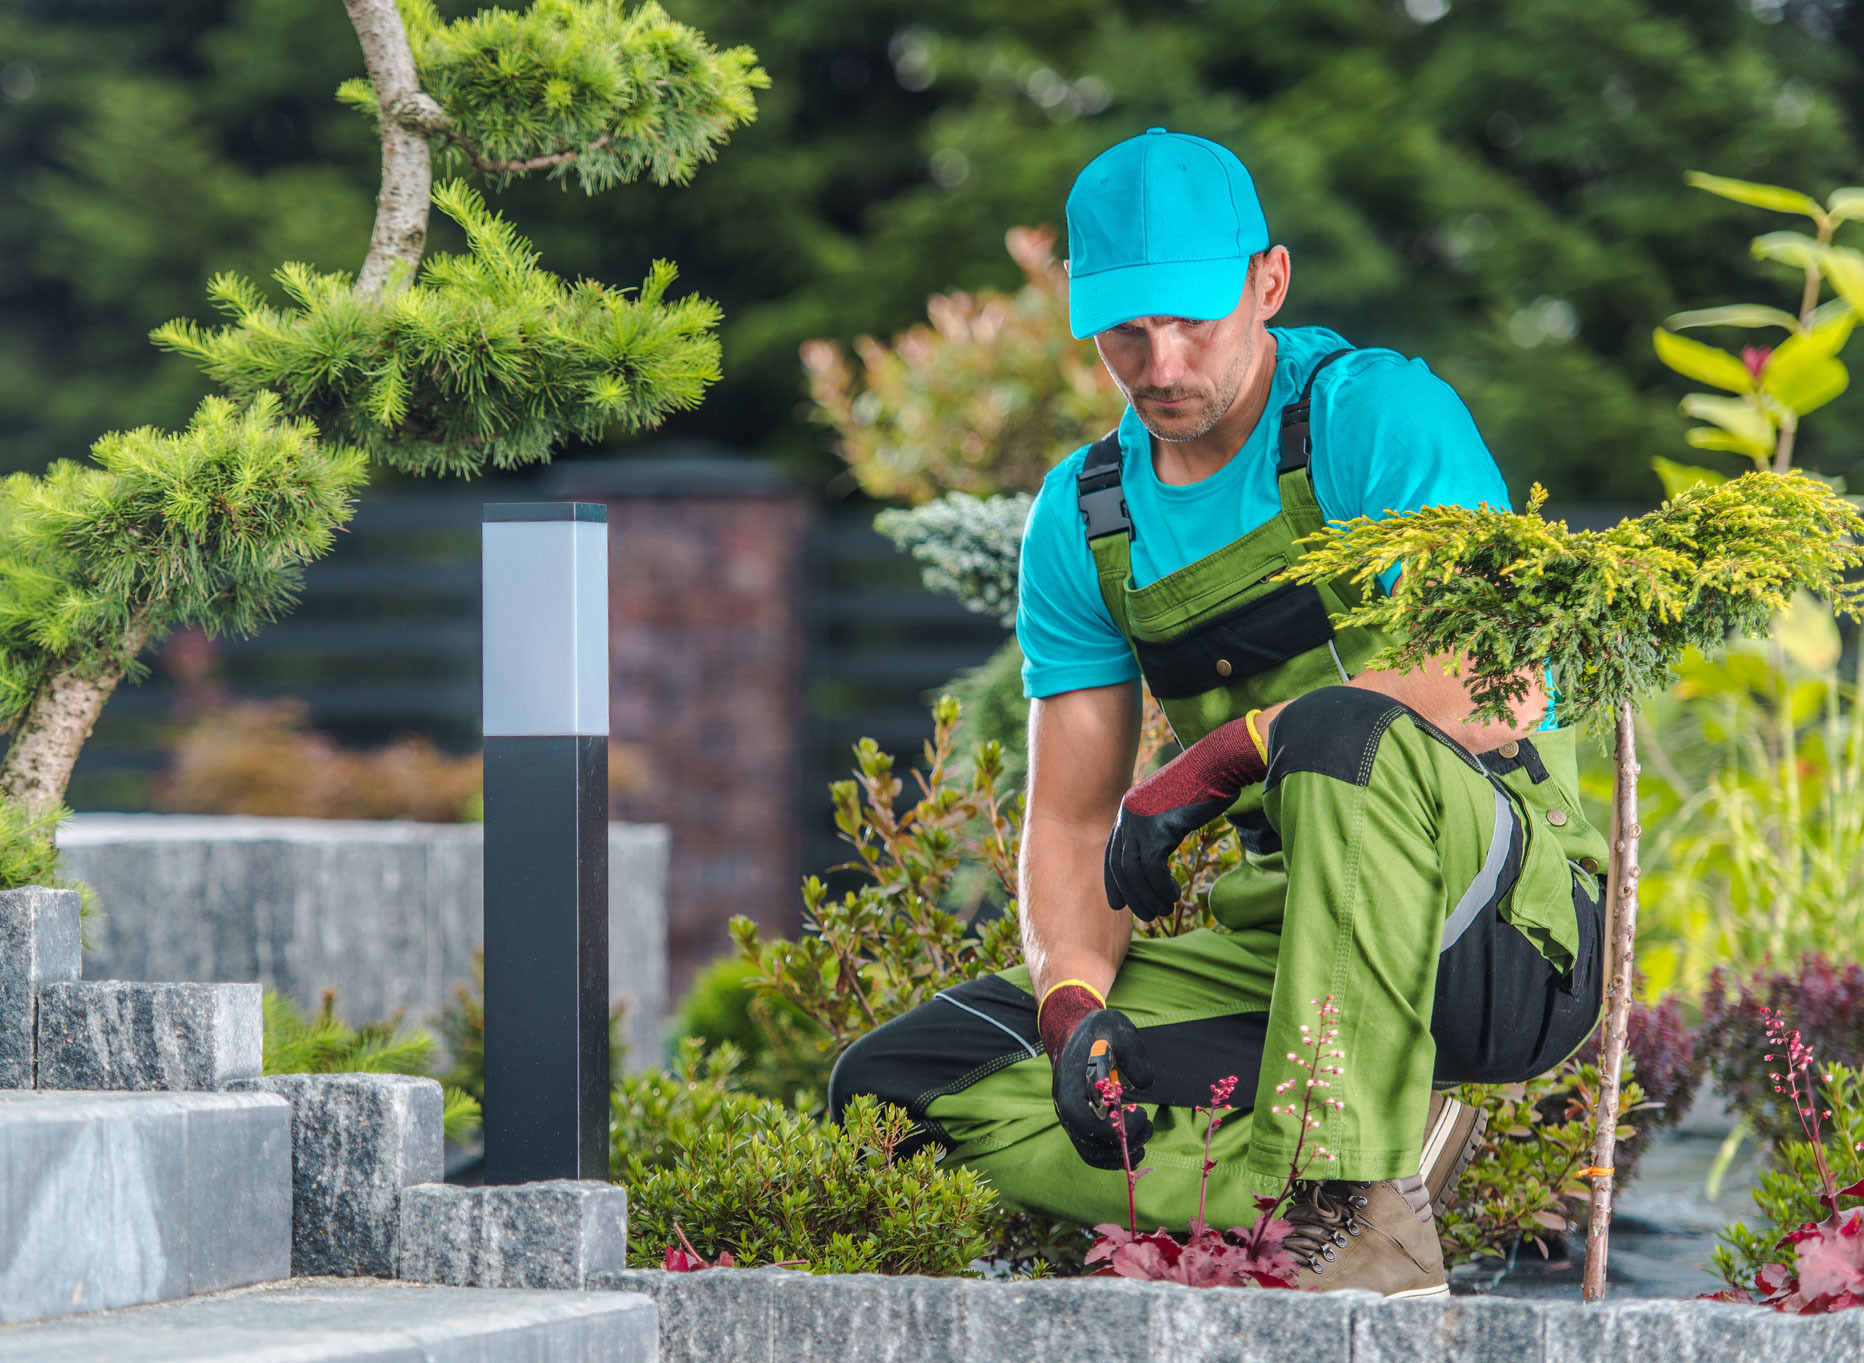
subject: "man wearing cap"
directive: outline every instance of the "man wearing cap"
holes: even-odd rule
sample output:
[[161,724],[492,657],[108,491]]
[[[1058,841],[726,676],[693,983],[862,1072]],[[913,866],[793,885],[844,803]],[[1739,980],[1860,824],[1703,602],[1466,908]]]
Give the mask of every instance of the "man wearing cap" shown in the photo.
[[[1511,726],[1471,723],[1465,686],[1441,667],[1407,675],[1365,669],[1390,639],[1334,623],[1373,586],[1276,582],[1323,523],[1441,504],[1506,505],[1506,488],[1464,405],[1420,360],[1350,344],[1322,327],[1268,328],[1290,291],[1291,259],[1272,242],[1248,171],[1218,143],[1157,128],[1112,147],[1083,169],[1068,199],[1071,330],[1091,338],[1130,405],[1117,430],[1063,460],[1046,479],[1025,529],[1018,624],[1032,722],[1020,900],[1026,966],[956,986],[854,1044],[830,1080],[832,1110],[864,1091],[903,1105],[950,1157],[984,1171],[1010,1205],[1086,1224],[1123,1219],[1126,1187],[1114,1133],[1096,1109],[1091,1077],[1111,1065],[1140,1105],[1125,1121],[1151,1172],[1136,1187],[1142,1224],[1183,1227],[1196,1212],[1204,1134],[1192,1111],[1229,1074],[1241,1112],[1216,1134],[1207,1219],[1218,1227],[1251,1222],[1257,1194],[1280,1192],[1300,1137],[1299,1084],[1281,1094],[1325,997],[1339,1008],[1338,1066],[1308,1142],[1326,1149],[1286,1210],[1303,1285],[1419,1296],[1448,1292],[1433,1217],[1479,1137],[1478,1116],[1432,1092],[1457,1082],[1519,1082],[1550,1069],[1582,1044],[1601,1011],[1601,838],[1579,812],[1574,742],[1537,684]],[[1216,930],[1135,940],[1132,922],[1169,914],[1180,895],[1167,861],[1187,834],[1221,816],[1239,831],[1246,861],[1211,889]],[[1141,677],[1162,705],[1186,751],[1133,786]]]

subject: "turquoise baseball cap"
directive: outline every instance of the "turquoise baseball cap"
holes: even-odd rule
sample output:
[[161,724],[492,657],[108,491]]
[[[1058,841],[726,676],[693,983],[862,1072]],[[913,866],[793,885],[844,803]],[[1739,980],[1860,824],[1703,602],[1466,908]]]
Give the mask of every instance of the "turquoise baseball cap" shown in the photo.
[[1080,339],[1141,316],[1168,316],[1212,321],[1235,310],[1247,276],[1249,258],[1271,243],[1250,173],[1232,152],[1211,140],[1154,127],[1101,153],[1080,172],[1067,199],[1070,329]]

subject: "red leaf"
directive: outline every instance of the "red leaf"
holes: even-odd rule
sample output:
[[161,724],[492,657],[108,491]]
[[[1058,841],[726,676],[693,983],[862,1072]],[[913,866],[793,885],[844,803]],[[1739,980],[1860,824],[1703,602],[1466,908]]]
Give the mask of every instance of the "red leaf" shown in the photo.
[[1817,1236],[1801,1238],[1797,1253],[1798,1275],[1802,1290],[1812,1299],[1854,1292],[1864,1292],[1864,1209],[1858,1209],[1841,1218],[1836,1216],[1816,1226]]
[[1782,1264],[1770,1263],[1761,1267],[1756,1274],[1756,1284],[1766,1295],[1771,1296],[1790,1288],[1793,1276]]
[[1864,1197],[1864,1178],[1846,1188],[1840,1189],[1837,1195],[1841,1197]]
[[1234,1240],[1246,1242],[1259,1235],[1258,1254],[1265,1257],[1279,1252],[1293,1229],[1292,1224],[1283,1218],[1270,1218],[1265,1221],[1259,1219],[1255,1226],[1248,1229],[1232,1228],[1227,1234]]
[[1698,1294],[1697,1300],[1701,1300],[1748,1305],[1756,1304],[1752,1294],[1743,1288],[1728,1288],[1717,1292]]
[[663,1269],[672,1272],[693,1272],[710,1266],[703,1259],[682,1249],[669,1245],[666,1249],[663,1261]]
[[1115,1274],[1126,1277],[1151,1281],[1170,1280],[1179,1252],[1176,1242],[1170,1242],[1172,1251],[1168,1259],[1166,1250],[1155,1242],[1154,1237],[1145,1236],[1113,1251],[1110,1264]]

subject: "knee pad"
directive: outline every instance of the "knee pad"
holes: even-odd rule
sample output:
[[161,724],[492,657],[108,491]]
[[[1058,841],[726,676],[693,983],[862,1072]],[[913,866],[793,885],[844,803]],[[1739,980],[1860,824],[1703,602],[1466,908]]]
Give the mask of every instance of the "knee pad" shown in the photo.
[[1407,706],[1385,695],[1359,688],[1332,685],[1301,695],[1288,704],[1272,723],[1266,736],[1268,748],[1267,787],[1272,787],[1285,777],[1297,771],[1316,772],[1357,786],[1369,783],[1371,763],[1384,732],[1396,719],[1416,716]]

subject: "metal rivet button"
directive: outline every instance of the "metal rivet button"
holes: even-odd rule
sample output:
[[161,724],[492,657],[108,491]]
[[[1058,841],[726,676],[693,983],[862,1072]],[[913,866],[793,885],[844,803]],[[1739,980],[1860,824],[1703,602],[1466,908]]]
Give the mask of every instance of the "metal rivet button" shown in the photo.
[[1519,755],[1519,745],[1517,741],[1510,740],[1503,743],[1497,750],[1500,757],[1506,760],[1511,760]]
[[1227,678],[1232,674],[1233,669],[1231,663],[1226,659],[1219,659],[1214,666],[1219,676]]
[[1558,809],[1548,810],[1547,819],[1552,826],[1561,827],[1567,823],[1568,819],[1566,812]]
[[1582,869],[1589,874],[1596,874],[1599,869],[1599,863],[1597,859],[1592,857],[1585,857],[1580,859],[1579,864]]

